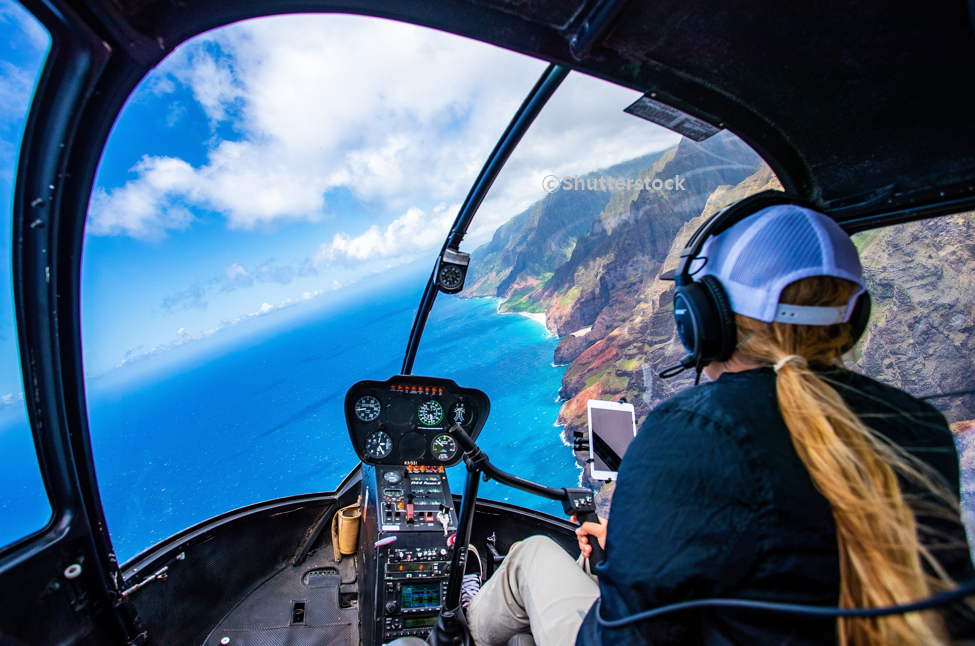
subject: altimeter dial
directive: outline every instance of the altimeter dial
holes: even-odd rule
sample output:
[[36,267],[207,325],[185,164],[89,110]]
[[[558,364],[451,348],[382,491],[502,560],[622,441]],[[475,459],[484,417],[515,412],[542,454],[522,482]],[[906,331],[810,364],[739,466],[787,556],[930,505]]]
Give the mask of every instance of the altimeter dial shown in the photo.
[[365,445],[366,454],[375,459],[380,459],[384,458],[390,454],[392,450],[392,441],[389,435],[383,431],[375,431],[366,438]]
[[455,441],[449,434],[441,434],[434,438],[431,447],[433,456],[440,461],[448,461],[454,457],[457,451],[457,446]]
[[381,412],[382,407],[378,399],[370,395],[367,395],[360,398],[356,403],[354,408],[357,418],[364,422],[371,422],[378,418]]
[[435,400],[427,400],[418,406],[418,417],[421,424],[427,426],[434,426],[440,423],[443,418],[443,408],[439,402]]

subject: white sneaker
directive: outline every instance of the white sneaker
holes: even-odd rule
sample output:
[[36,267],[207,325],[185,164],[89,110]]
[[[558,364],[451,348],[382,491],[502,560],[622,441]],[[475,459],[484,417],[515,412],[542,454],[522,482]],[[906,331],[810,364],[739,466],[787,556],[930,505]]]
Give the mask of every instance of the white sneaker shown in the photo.
[[466,610],[470,604],[473,598],[479,591],[481,586],[482,568],[480,557],[478,552],[473,545],[468,545],[468,551],[465,568],[465,573],[463,577],[461,595],[461,607]]

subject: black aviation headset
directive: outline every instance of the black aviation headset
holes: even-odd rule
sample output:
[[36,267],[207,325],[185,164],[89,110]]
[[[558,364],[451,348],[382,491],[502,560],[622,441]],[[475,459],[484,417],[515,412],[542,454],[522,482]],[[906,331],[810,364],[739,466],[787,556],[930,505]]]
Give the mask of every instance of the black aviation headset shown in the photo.
[[[691,237],[680,256],[680,261],[673,277],[676,283],[674,310],[679,336],[688,354],[680,363],[665,369],[659,374],[663,378],[672,377],[694,366],[699,379],[701,368],[712,362],[730,359],[738,342],[734,315],[724,287],[717,278],[707,274],[698,282],[692,278],[691,265],[698,257],[707,239],[724,231],[745,218],[767,207],[786,204],[815,209],[796,196],[778,191],[766,191],[745,199],[717,213],[703,224]],[[975,581],[970,581],[954,589],[906,604],[871,608],[848,608],[769,602],[745,599],[711,598],[692,600],[667,605],[611,620],[602,616],[600,598],[595,603],[596,622],[605,628],[619,629],[676,612],[705,608],[744,609],[822,618],[874,618],[926,610],[947,605],[975,594]],[[870,317],[870,296],[865,292],[858,297],[850,317],[852,341],[851,346],[862,336]]]
[[[772,190],[768,190],[749,197],[723,209],[703,223],[691,237],[680,255],[680,260],[673,277],[676,284],[674,300],[674,313],[679,337],[688,354],[677,364],[663,369],[658,375],[665,379],[675,376],[692,367],[696,369],[698,381],[702,369],[712,361],[729,361],[737,345],[737,332],[734,313],[724,287],[716,277],[708,274],[695,282],[691,266],[698,258],[707,240],[727,230],[735,224],[765,208],[780,205],[792,205],[817,210],[796,195]],[[858,297],[849,320],[853,345],[862,335],[869,321],[871,304],[869,294],[865,291]]]

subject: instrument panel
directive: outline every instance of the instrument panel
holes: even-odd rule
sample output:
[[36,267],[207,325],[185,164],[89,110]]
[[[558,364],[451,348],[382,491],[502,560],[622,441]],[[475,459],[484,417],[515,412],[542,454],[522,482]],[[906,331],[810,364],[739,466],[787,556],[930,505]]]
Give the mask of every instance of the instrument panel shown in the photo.
[[486,395],[479,390],[459,387],[453,380],[409,375],[393,377],[385,381],[361,381],[350,388],[345,399],[345,414],[351,440],[357,454],[364,463],[375,465],[400,465],[407,464],[450,467],[462,459],[462,451],[448,431],[457,422],[475,440],[488,416],[490,404]]

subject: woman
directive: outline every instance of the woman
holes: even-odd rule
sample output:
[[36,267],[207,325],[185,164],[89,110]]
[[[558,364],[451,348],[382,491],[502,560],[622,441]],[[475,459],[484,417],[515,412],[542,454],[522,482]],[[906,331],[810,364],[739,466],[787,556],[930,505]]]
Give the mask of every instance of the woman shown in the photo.
[[[579,528],[580,546],[587,555],[591,536],[607,549],[595,584],[553,541],[537,536],[513,547],[503,566],[472,600],[467,617],[478,646],[503,645],[512,634],[530,630],[539,644],[837,644],[948,644],[951,638],[975,635],[972,616],[962,607],[869,620],[832,620],[738,610],[686,611],[617,630],[601,626],[595,615],[614,620],[651,608],[690,599],[720,597],[846,607],[872,607],[909,602],[975,577],[957,506],[958,461],[950,430],[938,410],[902,392],[841,368],[840,358],[853,347],[849,315],[864,288],[856,248],[831,218],[795,205],[764,208],[708,240],[701,255],[707,259],[703,272],[724,286],[737,326],[738,344],[731,359],[704,367],[710,383],[683,391],[655,408],[628,449],[620,470],[609,524]],[[776,321],[782,304],[838,310],[847,314],[838,324],[798,325]]]

